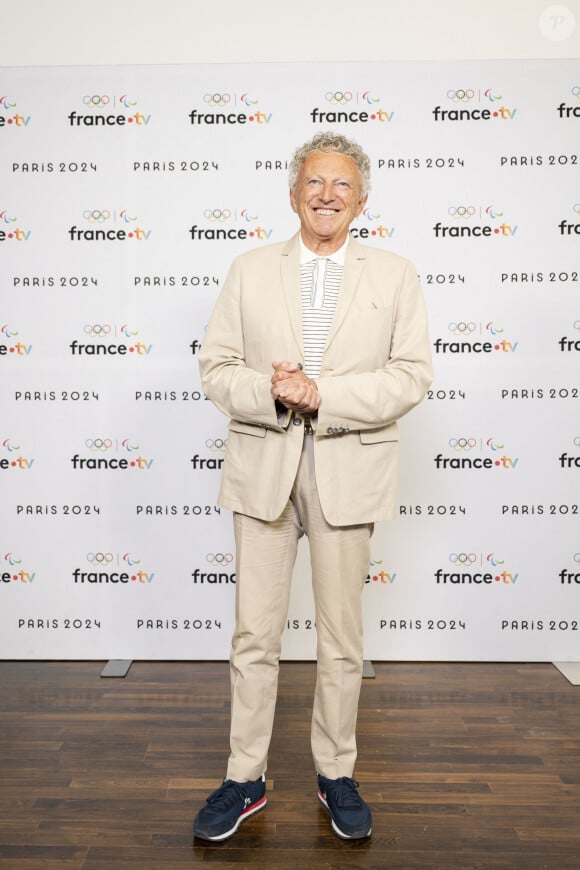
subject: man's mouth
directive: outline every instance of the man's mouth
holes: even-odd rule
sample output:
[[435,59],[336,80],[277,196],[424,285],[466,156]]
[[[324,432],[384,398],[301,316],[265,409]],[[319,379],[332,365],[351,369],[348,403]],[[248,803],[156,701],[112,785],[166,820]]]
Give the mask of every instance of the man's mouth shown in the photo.
[[314,210],[318,215],[327,216],[331,216],[338,212],[334,209],[322,208],[315,208]]

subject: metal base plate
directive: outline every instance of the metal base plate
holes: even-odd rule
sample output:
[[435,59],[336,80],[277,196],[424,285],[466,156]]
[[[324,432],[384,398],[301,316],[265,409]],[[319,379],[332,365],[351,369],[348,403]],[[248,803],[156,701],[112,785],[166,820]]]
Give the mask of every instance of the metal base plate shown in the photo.
[[105,677],[122,678],[126,676],[132,664],[132,660],[109,660],[109,661],[101,673],[101,677]]

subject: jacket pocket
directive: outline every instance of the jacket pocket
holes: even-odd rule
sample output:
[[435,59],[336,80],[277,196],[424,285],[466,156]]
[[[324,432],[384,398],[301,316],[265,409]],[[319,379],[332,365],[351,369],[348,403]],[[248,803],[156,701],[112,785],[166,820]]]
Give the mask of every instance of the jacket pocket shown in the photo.
[[366,430],[362,430],[359,432],[361,443],[366,444],[394,441],[398,441],[398,427],[396,422],[384,426],[376,429]]
[[229,427],[229,431],[237,432],[263,438],[266,433],[266,427],[254,424],[250,424],[234,420],[230,420]]

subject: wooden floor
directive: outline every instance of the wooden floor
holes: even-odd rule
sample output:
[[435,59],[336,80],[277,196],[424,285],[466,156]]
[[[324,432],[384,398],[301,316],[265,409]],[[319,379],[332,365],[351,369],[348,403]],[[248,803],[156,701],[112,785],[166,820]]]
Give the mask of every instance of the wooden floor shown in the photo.
[[221,868],[301,868],[375,868],[563,870],[580,869],[580,687],[574,687],[550,664],[375,664],[376,680],[364,680],[359,717],[359,760],[356,774],[375,818],[372,839],[345,843],[331,833],[326,812],[317,802],[309,746],[309,720],[314,680],[313,663],[285,663],[281,670],[279,701],[268,775],[268,806],[225,844],[192,843],[191,822],[199,805],[223,777],[227,749],[228,675],[225,663],[135,663],[125,679],[100,679],[101,663],[0,662],[0,869],[5,870],[39,870],[46,867],[91,870],[180,870],[202,863]]

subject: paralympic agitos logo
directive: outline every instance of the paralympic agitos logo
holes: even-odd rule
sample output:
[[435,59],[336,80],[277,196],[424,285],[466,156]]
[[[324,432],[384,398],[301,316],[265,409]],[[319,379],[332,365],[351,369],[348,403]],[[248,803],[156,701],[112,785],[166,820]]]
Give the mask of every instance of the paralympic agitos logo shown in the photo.
[[90,208],[84,210],[82,214],[83,225],[79,228],[75,224],[68,229],[69,241],[129,241],[140,242],[149,241],[152,231],[143,227],[137,216],[130,210],[124,208],[120,210],[114,210],[103,208]]
[[70,461],[74,470],[98,470],[149,471],[155,459],[144,455],[139,442],[135,439],[125,438],[121,439],[97,436],[86,438],[83,445],[85,456],[81,456],[77,453],[72,456]]
[[448,323],[449,340],[438,337],[433,343],[435,354],[472,354],[485,355],[497,353],[513,353],[517,351],[519,342],[510,340],[506,337],[504,327],[494,321],[483,322],[458,320]]
[[367,123],[372,122],[379,124],[389,124],[393,119],[395,111],[387,111],[381,107],[381,97],[373,91],[367,90],[362,92],[347,90],[329,90],[324,93],[325,109],[314,108],[309,112],[312,123],[319,124]]
[[205,227],[194,224],[190,227],[189,232],[192,241],[205,240],[250,240],[264,242],[270,240],[273,231],[261,217],[257,211],[248,208],[234,209],[220,207],[204,209],[202,217]]
[[0,328],[0,356],[4,356],[12,353],[17,358],[21,358],[29,355],[32,349],[32,345],[23,342],[19,330],[10,324],[4,323]]
[[23,561],[15,552],[4,552],[1,557],[0,568],[0,583],[5,584],[17,583],[18,584],[30,584],[34,582],[36,578],[36,572],[31,570],[27,570],[23,563]]
[[455,205],[448,206],[447,212],[448,218],[452,222],[444,224],[439,220],[432,228],[436,239],[445,238],[451,239],[462,238],[513,238],[517,233],[519,226],[506,223],[503,209],[494,205],[483,206],[471,204],[465,205],[461,204]]
[[5,94],[0,97],[0,129],[6,126],[17,129],[27,128],[32,116],[26,115],[17,110],[17,101]]
[[28,455],[23,455],[22,450],[21,441],[13,438],[4,438],[0,440],[0,471],[29,471],[36,460]]
[[519,579],[519,573],[509,570],[504,559],[495,553],[453,552],[448,555],[446,563],[446,569],[438,568],[434,574],[436,585],[458,585],[495,586],[502,588],[513,586]]
[[138,100],[132,95],[126,93],[119,96],[108,94],[94,94],[83,95],[81,103],[84,110],[80,113],[73,109],[67,116],[70,127],[103,127],[107,128],[125,126],[140,128],[148,126],[151,120],[151,114],[145,114],[138,106]]
[[446,94],[447,108],[443,108],[439,105],[435,106],[432,112],[434,122],[480,121],[513,121],[518,110],[514,108],[508,108],[503,103],[503,95],[493,88],[485,88],[461,87],[449,89]]
[[270,124],[273,116],[271,112],[263,110],[256,95],[246,92],[239,94],[228,91],[222,92],[207,92],[203,95],[204,111],[199,111],[195,108],[190,111],[188,117],[192,125],[216,126],[243,125],[250,124],[255,127],[262,127]]
[[31,230],[26,229],[21,226],[16,215],[5,209],[0,209],[0,242],[10,241],[21,242],[28,241],[31,235]]
[[494,437],[477,437],[469,435],[455,435],[448,439],[446,454],[438,453],[433,459],[436,469],[441,470],[514,471],[518,465],[520,458],[506,455],[506,448],[503,439]]

